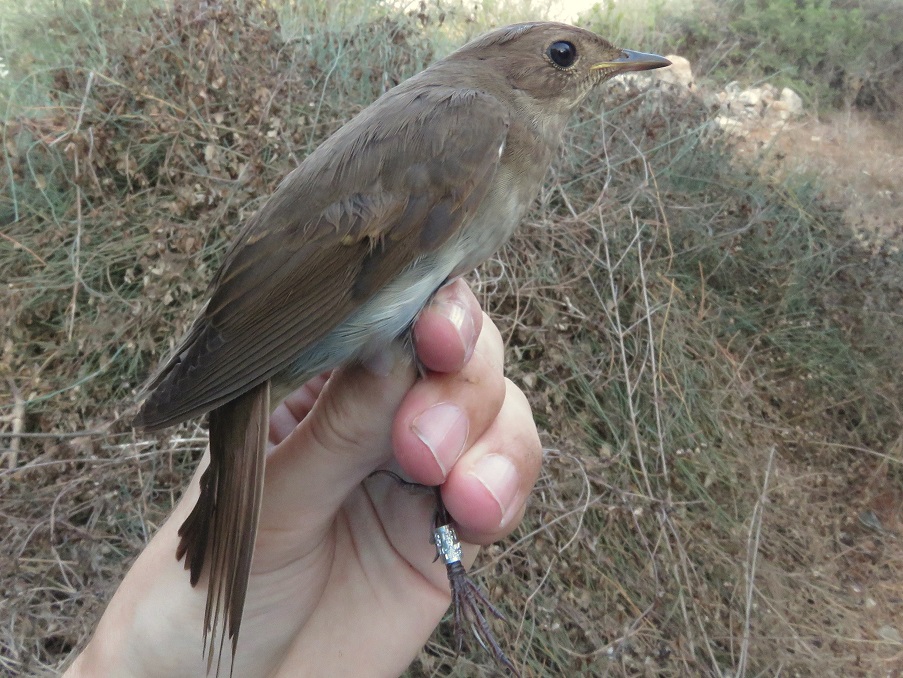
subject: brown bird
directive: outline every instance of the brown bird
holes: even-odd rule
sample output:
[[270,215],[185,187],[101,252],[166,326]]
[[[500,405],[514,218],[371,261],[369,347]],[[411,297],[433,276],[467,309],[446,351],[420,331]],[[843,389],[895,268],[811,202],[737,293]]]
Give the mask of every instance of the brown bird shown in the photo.
[[525,23],[499,29],[480,37],[391,90],[336,132],[290,173],[237,237],[210,285],[208,300],[174,354],[149,381],[135,426],[156,431],[210,411],[210,464],[202,477],[200,499],[180,529],[179,559],[183,558],[195,586],[206,564],[210,569],[205,628],[209,652],[214,648],[213,628],[228,629],[234,657],[250,570],[262,493],[266,438],[271,407],[296,387],[325,370],[371,356],[407,333],[417,315],[438,287],[478,265],[506,242],[537,194],[571,114],[594,86],[622,72],[659,68],[670,64],[662,57],[619,49],[589,31],[557,23]]

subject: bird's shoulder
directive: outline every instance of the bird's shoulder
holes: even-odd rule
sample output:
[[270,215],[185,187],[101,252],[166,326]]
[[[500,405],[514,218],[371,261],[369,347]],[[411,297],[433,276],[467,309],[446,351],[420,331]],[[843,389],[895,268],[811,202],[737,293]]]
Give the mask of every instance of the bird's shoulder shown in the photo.
[[315,245],[321,254],[325,247],[341,247],[366,238],[404,238],[408,229],[417,227],[417,219],[403,218],[404,213],[427,209],[443,201],[458,202],[473,191],[474,185],[492,176],[510,126],[510,112],[504,104],[480,89],[435,84],[407,88],[403,85],[391,90],[326,140],[280,183],[276,191],[252,218],[233,243],[211,288],[216,288],[235,263],[240,251],[246,262],[253,250],[274,251],[265,241],[289,239]]

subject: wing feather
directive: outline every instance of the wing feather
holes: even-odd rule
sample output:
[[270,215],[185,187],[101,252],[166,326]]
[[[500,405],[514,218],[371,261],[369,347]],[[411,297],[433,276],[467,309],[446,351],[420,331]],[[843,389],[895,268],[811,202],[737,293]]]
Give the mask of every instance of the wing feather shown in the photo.
[[178,349],[149,382],[136,425],[152,429],[171,425],[215,408],[287,368],[296,357],[325,336],[422,255],[438,249],[471,220],[488,191],[499,162],[498,150],[505,141],[509,123],[506,108],[486,93],[435,86],[425,91],[393,90],[336,133],[289,175],[234,242],[211,285],[211,296]]

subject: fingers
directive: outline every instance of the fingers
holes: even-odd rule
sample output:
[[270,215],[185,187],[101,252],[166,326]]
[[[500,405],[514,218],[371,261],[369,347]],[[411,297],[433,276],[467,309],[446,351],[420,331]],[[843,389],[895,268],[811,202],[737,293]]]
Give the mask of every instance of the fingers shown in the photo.
[[[334,372],[323,388],[308,414],[271,452],[267,461],[265,491],[260,520],[261,531],[271,529],[286,530],[295,525],[315,530],[319,519],[325,524],[329,521],[350,492],[372,471],[391,457],[391,422],[399,404],[414,382],[415,371],[402,346],[394,344],[387,350],[387,374],[377,374],[360,365],[343,368]],[[305,410],[304,394],[297,392],[287,399],[286,408],[291,413],[294,397],[301,401],[295,412]],[[293,415],[284,414],[289,422]]]
[[471,446],[454,466],[442,488],[443,501],[456,522],[462,539],[472,543],[489,544],[507,535],[519,522],[524,512],[526,500],[539,475],[542,455],[540,443],[529,405],[523,393],[509,380],[505,380],[506,389],[504,402],[497,416],[479,439]]
[[[277,444],[268,458],[261,521],[261,532],[293,524],[316,525],[318,516],[327,522],[353,489],[370,473],[390,459],[392,454],[391,434],[393,417],[414,382],[414,368],[400,345],[393,345],[367,368],[360,366],[347,367],[335,372],[324,385],[325,374],[288,396],[271,416],[270,441]],[[423,362],[439,382],[454,381],[456,373],[444,374],[440,371],[475,362],[478,367],[471,368],[467,378],[478,381],[477,371],[487,369],[488,360],[497,379],[497,401],[501,401],[501,342],[490,349],[476,351],[477,334],[482,323],[482,314],[474,296],[465,284],[457,282],[442,289],[417,321],[419,341],[424,350]],[[434,414],[431,433],[444,426],[448,429],[448,408],[440,407]],[[489,424],[478,419],[478,433]],[[466,435],[457,444],[461,450],[468,439]],[[473,353],[481,354],[478,360],[466,360]],[[436,481],[440,483],[445,473],[438,473]],[[452,420],[451,435],[456,435]]]
[[431,373],[412,387],[399,408],[393,429],[393,444],[397,461],[414,482],[429,485],[437,485],[444,482],[450,470],[461,456],[483,433],[498,414],[505,396],[505,383],[502,370],[503,346],[498,330],[491,322],[486,322],[469,359],[459,371],[448,373]]
[[331,373],[324,373],[311,380],[288,395],[283,402],[279,404],[270,416],[269,441],[272,445],[276,445],[289,435],[311,410]]
[[324,376],[289,396],[273,415],[269,439],[276,444],[268,459],[264,501],[261,517],[261,541],[287,530],[317,531],[317,525],[327,526],[343,502],[364,478],[391,458],[393,450],[402,469],[416,483],[443,486],[443,496],[464,537],[474,543],[489,543],[510,531],[522,515],[524,502],[539,473],[540,448],[530,409],[522,393],[503,377],[504,344],[496,327],[484,317],[471,291],[460,281],[444,287],[416,322],[415,339],[420,360],[429,371],[425,378],[415,381],[413,368],[398,353],[398,346],[384,376],[360,366],[338,369],[323,386]]
[[[416,482],[429,485],[442,485],[443,498],[464,539],[473,543],[488,544],[506,535],[520,521],[528,495],[538,476],[541,463],[541,447],[530,407],[522,392],[503,376],[504,344],[495,325],[486,318],[472,354],[462,367],[443,374],[432,373],[411,388],[398,410],[392,436],[396,459],[409,477]],[[449,293],[468,295],[449,286]]]
[[422,364],[432,371],[447,373],[461,369],[470,358],[483,324],[483,315],[477,299],[463,280],[459,279],[438,290],[429,305],[420,313],[414,328],[414,342],[417,355]]

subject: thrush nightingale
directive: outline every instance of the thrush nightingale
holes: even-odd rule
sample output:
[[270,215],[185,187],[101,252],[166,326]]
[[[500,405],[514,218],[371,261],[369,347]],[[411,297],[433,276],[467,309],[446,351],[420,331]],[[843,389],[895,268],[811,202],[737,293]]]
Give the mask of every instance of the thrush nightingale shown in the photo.
[[292,172],[242,229],[210,284],[209,297],[178,348],[149,381],[135,425],[153,431],[209,412],[210,463],[202,478],[200,499],[181,527],[177,557],[184,560],[194,586],[209,567],[205,633],[211,657],[218,629],[230,636],[234,657],[252,559],[264,478],[265,445],[271,408],[295,387],[318,374],[351,361],[367,360],[407,333],[416,315],[438,288],[488,258],[509,238],[538,192],[569,117],[594,86],[620,73],[669,66],[663,57],[620,49],[590,31],[557,23],[538,22],[508,26],[482,36],[389,91],[327,139]]

